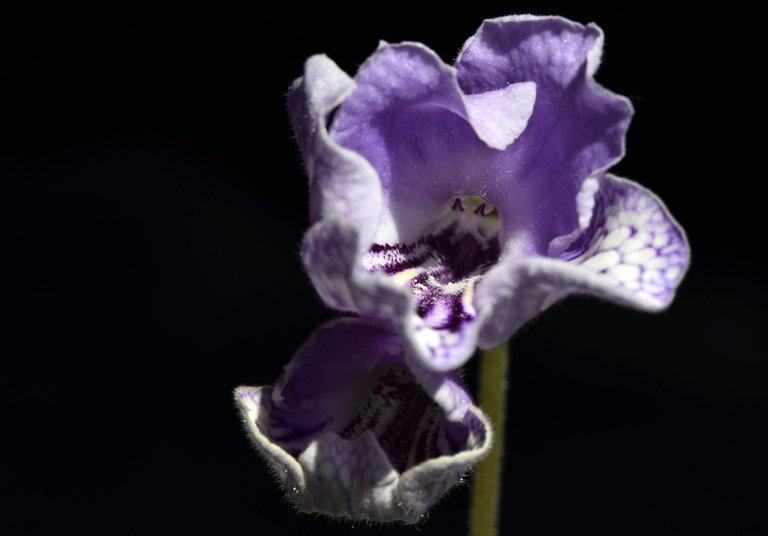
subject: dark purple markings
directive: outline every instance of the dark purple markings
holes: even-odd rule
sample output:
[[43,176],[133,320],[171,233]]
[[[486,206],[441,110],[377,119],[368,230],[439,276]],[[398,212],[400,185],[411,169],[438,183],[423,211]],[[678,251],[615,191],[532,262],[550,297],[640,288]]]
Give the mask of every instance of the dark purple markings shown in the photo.
[[455,454],[461,447],[451,452],[440,452],[438,442],[444,417],[440,408],[411,376],[405,365],[387,365],[389,369],[381,376],[357,415],[339,434],[343,439],[353,439],[370,429],[395,469],[401,473],[413,466],[443,454]]
[[[436,329],[446,329],[452,332],[457,331],[463,322],[475,317],[463,307],[463,294],[467,286],[477,284],[476,278],[487,272],[499,259],[500,245],[498,234],[484,239],[477,230],[471,232],[457,220],[441,230],[425,235],[415,242],[406,244],[373,244],[368,253],[369,259],[374,260],[372,270],[381,270],[392,275],[414,268],[423,268],[422,272],[411,279],[409,285],[413,294],[417,314],[425,320],[427,324]],[[480,216],[486,216],[487,204],[482,204],[474,212]],[[459,206],[462,211],[461,201],[457,198],[451,208]]]

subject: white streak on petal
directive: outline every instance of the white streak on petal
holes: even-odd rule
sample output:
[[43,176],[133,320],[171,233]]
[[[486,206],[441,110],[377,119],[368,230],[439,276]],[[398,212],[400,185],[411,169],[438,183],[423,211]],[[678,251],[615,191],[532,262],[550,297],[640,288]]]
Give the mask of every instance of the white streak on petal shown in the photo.
[[607,233],[609,234],[599,243],[599,248],[601,251],[614,249],[624,241],[629,238],[631,231],[628,227],[619,227]]
[[608,269],[608,274],[622,282],[627,283],[631,281],[637,281],[640,275],[640,268],[636,266],[624,264],[619,264]]
[[653,248],[660,248],[666,245],[669,241],[669,236],[665,233],[660,233],[655,236],[651,244]]
[[679,266],[673,266],[669,268],[664,272],[665,278],[670,281],[675,280],[679,278],[681,274],[681,270]]
[[399,283],[403,284],[407,283],[411,280],[417,276],[422,273],[423,270],[419,268],[410,268],[412,269],[407,269],[393,275],[392,274],[392,279]]
[[627,253],[635,251],[649,245],[652,240],[650,236],[647,232],[637,232],[635,235],[621,243],[617,249],[622,253]]
[[623,262],[630,264],[642,264],[656,256],[655,250],[651,248],[645,248],[640,250],[631,252],[623,256]]
[[621,259],[620,254],[614,250],[609,250],[600,253],[586,260],[582,265],[595,271],[599,272],[607,269],[619,263]]

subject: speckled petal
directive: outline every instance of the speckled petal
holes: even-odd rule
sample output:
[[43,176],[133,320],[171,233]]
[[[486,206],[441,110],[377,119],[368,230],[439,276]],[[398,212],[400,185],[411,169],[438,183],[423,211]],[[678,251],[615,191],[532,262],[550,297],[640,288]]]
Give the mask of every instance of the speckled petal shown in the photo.
[[417,378],[405,364],[404,346],[398,336],[379,325],[368,321],[346,319],[327,324],[298,352],[274,387],[240,387],[236,393],[236,400],[242,412],[247,429],[259,451],[284,487],[288,497],[300,510],[360,520],[415,522],[489,450],[491,434],[486,417],[477,409],[455,373],[441,375],[425,370]]
[[582,203],[581,210],[591,209],[590,224],[557,259],[541,257],[519,259],[500,263],[487,273],[476,291],[476,305],[482,325],[479,338],[481,347],[490,348],[504,341],[523,324],[558,300],[572,293],[592,294],[623,305],[647,311],[658,311],[668,306],[688,266],[689,248],[684,232],[655,195],[631,181],[607,175],[596,179],[599,183],[593,203]]
[[480,325],[475,318],[460,324],[456,329],[434,328],[415,314],[411,312],[400,321],[400,331],[409,349],[410,362],[413,367],[419,366],[434,371],[443,372],[459,368],[475,353]]

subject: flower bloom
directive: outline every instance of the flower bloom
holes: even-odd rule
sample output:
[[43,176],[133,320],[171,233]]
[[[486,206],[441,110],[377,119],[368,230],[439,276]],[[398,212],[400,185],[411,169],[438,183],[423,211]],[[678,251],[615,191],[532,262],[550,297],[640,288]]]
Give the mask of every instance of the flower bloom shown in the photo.
[[436,54],[420,43],[382,44],[351,79],[324,55],[310,58],[289,97],[289,108],[310,180],[311,227],[303,242],[303,263],[318,293],[329,307],[390,321],[406,342],[408,360],[435,371],[451,370],[463,364],[477,348],[491,348],[505,341],[518,327],[556,301],[571,293],[587,293],[651,312],[668,306],[688,264],[688,250],[685,235],[658,198],[637,184],[605,173],[623,155],[625,134],[633,108],[628,100],[599,86],[592,78],[600,62],[603,37],[596,25],[583,26],[558,17],[514,16],[485,21],[476,35],[466,42],[454,66],[445,65]]
[[491,432],[486,418],[474,405],[456,373],[427,373],[418,382],[405,363],[402,339],[388,330],[368,321],[347,319],[330,323],[319,330],[289,364],[274,387],[242,387],[237,390],[236,398],[252,438],[282,484],[288,496],[300,510],[360,520],[416,522],[436,500],[488,451],[491,443]]
[[649,312],[667,307],[689,263],[686,236],[657,197],[640,186],[606,173],[623,155],[625,133],[633,110],[628,100],[605,89],[592,80],[601,58],[602,33],[595,25],[583,26],[558,17],[515,16],[485,21],[476,35],[467,41],[453,67],[420,43],[382,44],[351,79],[326,56],[312,56],[289,94],[289,109],[310,181],[311,228],[303,240],[302,259],[313,284],[328,306],[360,316],[326,325],[298,352],[274,387],[238,388],[237,399],[252,438],[300,510],[358,519],[415,521],[488,450],[491,434],[486,417],[475,407],[455,371],[479,347],[488,349],[505,341],[517,328],[556,301],[572,293],[588,293]]

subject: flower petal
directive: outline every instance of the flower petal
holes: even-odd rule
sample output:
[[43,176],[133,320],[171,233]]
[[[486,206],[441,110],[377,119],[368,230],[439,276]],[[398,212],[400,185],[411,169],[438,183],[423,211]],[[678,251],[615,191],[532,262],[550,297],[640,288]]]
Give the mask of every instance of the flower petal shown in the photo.
[[[425,366],[432,370],[445,371],[457,368],[469,359],[475,351],[478,326],[473,317],[450,328],[437,328],[430,325],[430,320],[417,316],[410,291],[394,278],[381,271],[368,271],[361,266],[358,259],[359,234],[357,228],[348,222],[330,219],[316,223],[304,238],[301,252],[303,264],[315,288],[325,303],[335,309],[357,313],[363,316],[389,320],[406,342],[410,354],[409,364],[416,366]],[[474,310],[471,301],[471,286],[463,299],[461,296],[440,304],[443,309],[454,303],[460,303],[463,310]],[[454,311],[450,310],[445,313],[450,316]]]
[[288,95],[288,105],[293,127],[296,134],[310,181],[310,217],[313,222],[328,218],[341,218],[352,223],[358,228],[361,240],[365,242],[372,240],[376,229],[381,203],[381,189],[378,176],[366,159],[356,152],[345,149],[331,139],[326,129],[326,121],[331,113],[354,89],[354,82],[334,62],[324,55],[317,55],[308,59],[305,65],[304,77],[295,81]]
[[[486,177],[498,175],[497,170],[480,170],[479,166],[493,161],[494,148],[503,149],[522,133],[532,112],[536,96],[535,83],[526,82],[467,97],[459,90],[455,69],[443,63],[433,52],[422,45],[408,43],[401,45],[383,45],[360,69],[355,78],[356,88],[339,106],[332,121],[331,139],[363,156],[376,168],[384,197],[375,243],[384,244],[419,239],[449,208],[448,201],[457,192],[475,193],[483,190]],[[334,215],[328,215],[307,233],[302,250],[305,267],[323,300],[332,307],[373,317],[390,319],[408,341],[411,352],[435,370],[447,370],[457,367],[473,354],[476,342],[476,328],[469,322],[456,329],[438,329],[418,317],[411,296],[404,287],[380,273],[370,273],[361,262],[361,249],[370,235],[339,211]],[[303,84],[310,88],[313,79],[309,62]],[[344,167],[336,166],[333,177],[344,172]],[[431,313],[451,315],[438,307]],[[378,205],[371,204],[366,207],[374,214]],[[330,197],[341,195],[332,190],[324,193]],[[322,134],[324,125],[317,121],[317,130]],[[442,308],[451,306],[446,300]],[[473,146],[478,152],[472,157]]]
[[411,242],[431,224],[446,202],[457,193],[477,194],[482,190],[487,174],[485,169],[492,160],[492,155],[507,147],[524,131],[536,98],[535,84],[527,82],[493,90],[487,94],[466,98],[459,87],[454,68],[445,64],[433,51],[418,43],[406,43],[398,45],[383,44],[361,67],[355,77],[356,89],[341,105],[333,120],[331,135],[339,144],[364,156],[378,172],[385,197],[377,243]]
[[[472,355],[479,336],[481,344],[507,334],[559,297],[582,289],[651,310],[666,299],[664,288],[651,296],[659,281],[644,273],[639,282],[638,265],[597,266],[609,257],[581,258],[600,223],[594,213],[597,198],[607,198],[610,180],[601,174],[623,155],[625,132],[633,110],[628,100],[602,88],[592,80],[601,56],[602,33],[595,25],[584,26],[556,17],[520,16],[487,21],[465,45],[454,69],[444,64],[432,51],[420,44],[382,45],[357,72],[354,83],[324,56],[309,61],[305,75],[291,94],[294,121],[311,178],[314,225],[305,237],[301,257],[322,299],[332,307],[391,322],[408,348],[408,364],[423,383],[420,368],[439,372],[457,368]],[[627,263],[643,263],[648,252],[627,256]],[[470,212],[464,206],[477,202]]]
[[543,88],[563,90],[581,76],[584,66],[589,77],[593,76],[599,65],[602,51],[603,37],[602,31],[594,24],[584,26],[564,18],[555,16],[515,15],[485,20],[476,34],[466,41],[456,61],[461,86],[467,94],[479,93],[504,87],[510,83],[531,80]]
[[416,522],[437,499],[461,479],[464,472],[486,454],[490,446],[491,434],[487,419],[474,405],[455,374],[438,375],[427,371],[417,379],[406,366],[402,341],[393,333],[374,323],[361,320],[339,320],[322,327],[297,354],[274,387],[240,387],[235,394],[247,427],[257,447],[287,491],[289,499],[301,510],[357,519]]
[[536,85],[531,82],[520,82],[492,91],[464,96],[464,101],[468,118],[481,139],[490,147],[494,149],[503,150],[514,142],[522,133],[525,129],[533,111],[536,95]]
[[655,195],[631,181],[607,175],[599,178],[599,188],[595,194],[590,225],[559,259],[539,257],[502,262],[487,273],[477,288],[475,302],[482,325],[478,340],[482,347],[492,347],[504,341],[523,324],[558,300],[572,293],[593,294],[627,306],[647,311],[658,311],[668,306],[688,266],[689,248],[684,232]]
[[[537,85],[537,99],[527,127],[514,145],[514,151],[507,151],[496,167],[507,170],[508,176],[496,186],[501,190],[493,202],[501,215],[510,215],[503,221],[508,241],[505,248],[509,255],[532,254],[545,255],[550,242],[558,236],[568,235],[578,228],[578,215],[573,201],[587,177],[614,164],[624,154],[624,138],[632,112],[631,103],[625,98],[614,94],[598,85],[592,78],[599,64],[603,39],[601,30],[595,25],[583,26],[559,17],[514,16],[484,21],[477,34],[466,42],[456,63],[459,83],[465,93],[472,95],[500,89],[516,83],[531,81]],[[525,252],[518,243],[524,238],[531,244]]]
[[315,224],[304,238],[301,251],[302,260],[306,270],[315,288],[325,303],[331,307],[341,310],[355,312],[367,316],[398,319],[406,316],[412,307],[410,296],[406,289],[381,272],[368,272],[360,266],[360,230],[347,220],[327,219]]
[[475,318],[460,323],[455,329],[437,328],[431,326],[423,319],[411,313],[400,323],[400,332],[408,345],[411,367],[417,375],[416,367],[424,367],[428,370],[442,372],[456,369],[464,364],[475,353],[477,342],[478,332],[480,325]]

